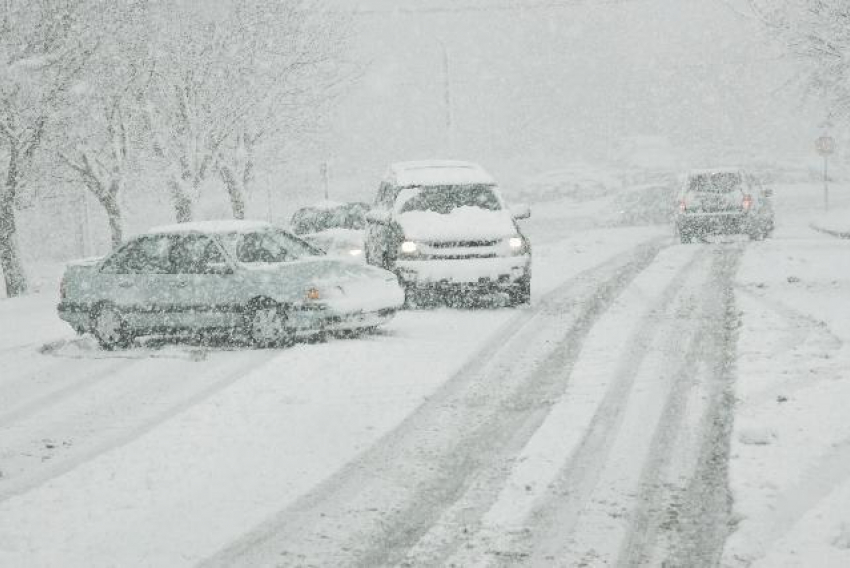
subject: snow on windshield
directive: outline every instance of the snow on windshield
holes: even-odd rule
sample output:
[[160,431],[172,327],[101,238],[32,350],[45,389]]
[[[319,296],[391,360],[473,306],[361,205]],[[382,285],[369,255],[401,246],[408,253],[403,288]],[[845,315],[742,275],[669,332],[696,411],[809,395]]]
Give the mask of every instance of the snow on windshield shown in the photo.
[[470,207],[491,211],[497,211],[501,209],[501,204],[492,187],[487,185],[471,185],[467,186],[433,186],[418,188],[409,188],[402,191],[398,198],[400,214],[415,211],[433,212],[447,215],[456,209]]

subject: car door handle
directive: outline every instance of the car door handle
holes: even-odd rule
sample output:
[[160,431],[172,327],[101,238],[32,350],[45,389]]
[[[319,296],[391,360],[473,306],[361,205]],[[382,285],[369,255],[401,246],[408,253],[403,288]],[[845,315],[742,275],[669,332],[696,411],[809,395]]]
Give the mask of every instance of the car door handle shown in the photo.
[[179,281],[174,284],[177,287],[183,288],[188,286],[188,281]]
[[134,283],[131,281],[120,281],[118,285],[123,288],[128,288],[132,287]]

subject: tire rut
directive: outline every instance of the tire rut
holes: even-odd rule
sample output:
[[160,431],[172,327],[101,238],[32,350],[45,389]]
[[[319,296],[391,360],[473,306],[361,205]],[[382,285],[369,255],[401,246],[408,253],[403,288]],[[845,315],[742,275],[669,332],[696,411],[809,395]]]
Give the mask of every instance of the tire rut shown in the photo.
[[[624,517],[628,525],[622,540],[609,542],[610,550],[573,549],[571,553],[578,566],[608,565],[629,566],[694,566],[715,565],[719,559],[728,530],[730,504],[726,476],[733,407],[731,397],[737,317],[734,306],[732,282],[742,250],[712,249],[711,273],[715,276],[700,287],[700,298],[681,297],[673,325],[666,329],[658,319],[652,335],[663,334],[660,339],[685,337],[685,348],[671,354],[675,369],[658,422],[651,435],[645,463],[639,473],[638,492],[618,515]],[[640,364],[634,363],[611,389],[600,407],[583,444],[564,469],[548,500],[534,515],[533,526],[543,527],[542,534],[527,539],[525,549],[519,546],[510,563],[527,565],[556,564],[570,544],[584,509],[605,469],[618,432],[633,380]],[[708,398],[703,414],[699,417],[696,441],[684,436],[688,397],[693,394],[695,369],[702,365],[706,369],[704,385]],[[683,290],[682,281],[671,285],[663,295],[660,303],[670,302]],[[684,480],[680,478],[682,461],[689,462]],[[638,343],[649,346],[645,333],[634,340]],[[691,317],[698,316],[700,327],[694,332]],[[682,446],[694,442],[698,450]]]
[[[276,353],[270,351],[244,365],[239,365],[236,369],[228,370],[214,380],[199,384],[200,388],[191,394],[180,398],[161,411],[118,433],[91,444],[79,450],[74,449],[64,457],[51,462],[45,462],[43,467],[24,476],[4,479],[0,478],[0,503],[31,490],[114,448],[122,446],[142,436],[167,420],[231,385],[252,370],[260,367],[274,358]],[[132,364],[125,367],[129,369],[135,368]]]
[[[582,341],[594,324],[632,280],[654,260],[670,239],[657,239],[577,276],[541,300],[537,306],[514,317],[476,356],[400,426],[307,495],[203,564],[209,566],[252,565],[274,563],[281,565],[350,565],[371,566],[404,563],[407,552],[466,491],[489,463],[505,463],[520,450],[546,416],[553,401],[565,388],[565,374],[551,371],[568,365],[581,349]],[[508,468],[496,475],[508,476]]]
[[[626,344],[616,349],[620,359],[607,390],[598,406],[582,440],[549,487],[539,507],[533,511],[529,519],[530,529],[516,535],[493,559],[493,564],[501,566],[516,565],[542,565],[555,563],[577,527],[581,513],[590,498],[605,469],[623,422],[637,375],[654,341],[663,332],[675,302],[686,286],[695,266],[705,261],[707,250],[700,250],[676,275],[647,309],[641,324]],[[588,565],[594,565],[591,558]]]
[[735,303],[733,283],[744,248],[734,248],[728,253],[717,257],[714,271],[721,286],[713,290],[716,296],[715,321],[722,323],[704,331],[710,338],[711,348],[706,354],[711,372],[709,383],[709,404],[703,420],[704,429],[696,471],[679,499],[682,504],[677,528],[674,532],[669,553],[662,563],[665,567],[692,566],[717,566],[721,559],[725,542],[732,529],[731,509],[732,499],[728,481],[731,434],[734,421],[734,383],[737,378],[735,368],[737,341],[740,322]]

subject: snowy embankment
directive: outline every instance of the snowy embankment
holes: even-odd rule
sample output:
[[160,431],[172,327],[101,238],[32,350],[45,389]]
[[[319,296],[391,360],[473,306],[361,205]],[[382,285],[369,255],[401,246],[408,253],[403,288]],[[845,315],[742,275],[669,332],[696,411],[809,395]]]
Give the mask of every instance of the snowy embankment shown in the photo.
[[850,210],[846,209],[834,209],[829,212],[815,216],[811,221],[811,227],[819,231],[839,238],[850,239]]
[[[55,295],[45,294],[0,302],[3,329],[0,364],[6,370],[0,379],[0,468],[8,472],[0,480],[0,565],[186,565],[211,555],[324,480],[395,427],[445,382],[483,345],[498,335],[517,313],[512,310],[439,310],[402,313],[378,335],[276,351],[221,351],[173,344],[163,349],[145,347],[109,354],[90,349],[88,339],[76,340],[55,317]],[[655,227],[576,233],[564,228],[539,240],[547,243],[535,249],[535,299],[569,278],[666,231]]]
[[850,566],[850,422],[846,419],[850,390],[850,242],[811,230],[812,222],[850,232],[849,209],[825,219],[817,210],[805,209],[816,187],[777,188],[777,238],[748,246],[739,274],[737,300],[742,319],[738,348],[737,412],[731,447],[730,478],[736,526],[725,547],[724,566],[800,566],[837,567]]

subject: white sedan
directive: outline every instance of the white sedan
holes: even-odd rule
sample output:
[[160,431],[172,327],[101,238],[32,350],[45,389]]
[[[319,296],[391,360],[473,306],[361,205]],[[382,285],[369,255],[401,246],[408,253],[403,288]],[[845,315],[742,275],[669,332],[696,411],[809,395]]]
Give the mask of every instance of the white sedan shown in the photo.
[[128,344],[133,336],[177,330],[235,329],[244,333],[254,345],[264,346],[289,344],[296,336],[318,332],[372,328],[388,321],[402,305],[405,297],[395,275],[385,270],[331,258],[291,234],[264,222],[242,221],[210,221],[159,227],[136,237],[105,258],[69,263],[60,287],[59,316],[79,332],[91,331],[105,349]]

